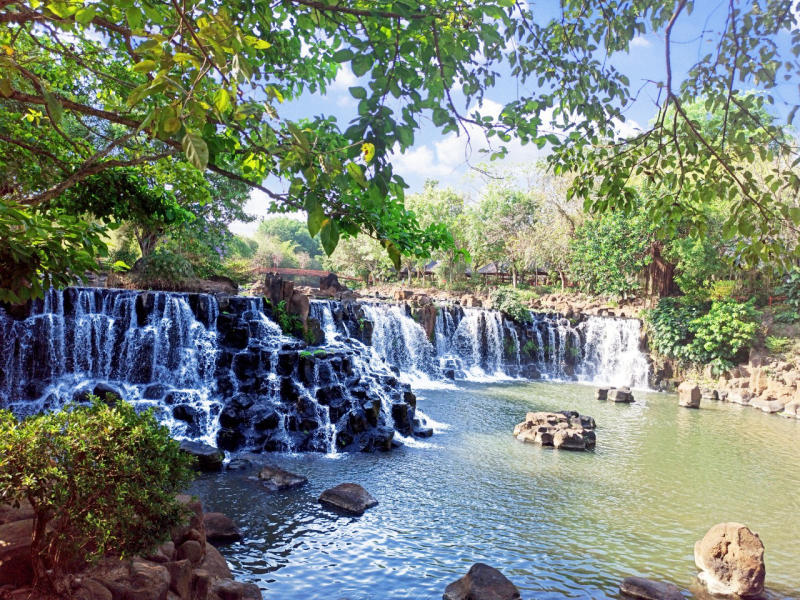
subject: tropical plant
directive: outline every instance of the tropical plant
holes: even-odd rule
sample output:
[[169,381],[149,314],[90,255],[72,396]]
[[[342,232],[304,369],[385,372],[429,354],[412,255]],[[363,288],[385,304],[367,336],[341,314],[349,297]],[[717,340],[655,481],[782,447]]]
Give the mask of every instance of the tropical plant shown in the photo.
[[520,293],[512,287],[501,287],[496,289],[491,293],[490,298],[493,308],[500,311],[520,323],[528,323],[532,322],[532,316],[529,308],[523,303]]
[[783,282],[778,289],[779,293],[786,296],[786,303],[790,305],[793,309],[800,311],[800,268],[796,267],[787,273]]
[[64,574],[108,553],[125,556],[149,551],[169,537],[170,530],[186,516],[174,495],[190,481],[190,457],[183,454],[165,426],[159,424],[151,410],[137,413],[131,405],[117,398],[107,397],[105,403],[92,396],[90,406],[69,406],[60,411],[32,416],[19,421],[8,411],[0,410],[0,502],[16,505],[28,501],[35,512],[31,550],[37,587],[55,586]]

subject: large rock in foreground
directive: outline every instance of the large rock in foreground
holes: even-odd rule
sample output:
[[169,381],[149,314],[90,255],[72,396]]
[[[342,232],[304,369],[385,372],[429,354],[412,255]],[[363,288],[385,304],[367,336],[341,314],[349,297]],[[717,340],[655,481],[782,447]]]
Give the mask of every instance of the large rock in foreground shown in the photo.
[[277,467],[271,466],[265,466],[259,473],[258,477],[270,491],[281,491],[298,487],[304,485],[308,481],[306,477],[286,471]]
[[700,388],[695,384],[684,380],[678,387],[679,403],[680,406],[691,408],[699,408],[702,396]]
[[229,543],[238,541],[242,539],[241,533],[235,523],[228,517],[221,513],[214,512],[210,513],[204,513],[203,520],[207,540],[214,543]]
[[620,592],[626,596],[643,600],[683,600],[683,596],[679,588],[673,584],[653,581],[642,577],[629,577],[624,579],[620,586]]
[[564,411],[559,413],[543,412],[531,412],[526,414],[525,421],[516,425],[513,434],[519,441],[538,444],[542,446],[575,450],[584,450],[594,448],[596,443],[595,424],[593,417],[579,415],[576,411]]
[[343,483],[324,491],[320,496],[318,501],[325,506],[353,514],[360,515],[366,510],[377,505],[378,501],[373,498],[362,486],[354,483]]
[[446,588],[442,600],[517,600],[521,597],[517,587],[497,569],[482,563],[477,563],[472,566],[467,574],[458,580],[449,584]]
[[757,596],[763,592],[765,576],[764,547],[758,535],[742,524],[729,522],[714,525],[702,539],[695,544],[694,553],[696,566],[702,571],[698,576],[712,594],[744,597]]

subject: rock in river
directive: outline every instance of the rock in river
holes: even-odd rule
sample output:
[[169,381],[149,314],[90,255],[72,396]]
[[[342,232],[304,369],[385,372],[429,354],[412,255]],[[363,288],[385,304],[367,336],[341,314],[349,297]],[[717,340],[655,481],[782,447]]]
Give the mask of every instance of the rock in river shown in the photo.
[[325,506],[333,508],[357,515],[361,515],[367,509],[375,506],[379,503],[361,486],[354,483],[343,483],[324,491],[318,501]]
[[265,466],[259,473],[258,478],[263,481],[264,485],[272,491],[282,491],[298,487],[304,485],[308,481],[306,477],[286,471],[277,467],[271,466]]
[[608,391],[607,398],[610,401],[617,403],[630,403],[634,402],[634,397],[629,387],[622,387],[620,388],[612,388]]
[[221,470],[223,465],[224,455],[220,450],[204,443],[184,440],[180,444],[180,450],[197,458],[196,466],[199,470],[205,472],[216,472]]
[[642,577],[629,577],[624,579],[620,586],[620,592],[625,596],[645,600],[683,600],[683,596],[679,588],[673,584],[653,581]]
[[714,525],[702,539],[695,544],[694,553],[696,566],[702,571],[698,576],[712,594],[719,595],[747,597],[760,595],[763,591],[765,578],[764,547],[758,535],[743,524],[729,522]]
[[699,408],[702,395],[699,386],[688,381],[684,381],[678,386],[679,402],[680,406],[691,408]]
[[447,586],[443,595],[443,600],[517,600],[521,597],[517,587],[497,569],[482,563],[475,563],[466,575]]
[[519,441],[538,444],[544,446],[574,450],[584,450],[593,448],[596,442],[595,423],[592,417],[579,415],[576,411],[564,411],[559,413],[543,412],[531,412],[526,414],[525,421],[515,426],[513,434]]

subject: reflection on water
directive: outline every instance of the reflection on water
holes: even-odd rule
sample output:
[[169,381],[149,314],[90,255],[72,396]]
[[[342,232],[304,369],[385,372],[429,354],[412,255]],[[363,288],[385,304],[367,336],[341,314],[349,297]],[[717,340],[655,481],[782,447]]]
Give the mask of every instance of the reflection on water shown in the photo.
[[[246,540],[222,549],[237,576],[257,582],[268,598],[313,600],[439,599],[448,583],[463,574],[473,562],[482,561],[500,568],[522,591],[523,598],[617,598],[617,585],[624,576],[637,575],[673,582],[687,589],[694,579],[693,545],[715,522],[741,521],[759,533],[766,547],[767,583],[770,597],[800,599],[797,558],[800,554],[800,423],[725,404],[705,404],[701,410],[679,409],[675,396],[638,393],[634,406],[595,401],[590,386],[517,382],[491,385],[462,384],[450,389],[421,391],[419,407],[442,425],[429,447],[403,448],[388,454],[350,455],[333,460],[317,455],[267,455],[263,459],[307,476],[310,482],[304,489],[270,495],[240,472],[199,479],[193,487],[208,509],[224,511],[240,524]],[[560,452],[519,443],[511,435],[512,427],[533,409],[574,409],[596,418],[598,442],[595,452],[580,453]],[[315,501],[323,489],[345,481],[361,482],[381,503],[358,518],[340,516],[322,509]]]

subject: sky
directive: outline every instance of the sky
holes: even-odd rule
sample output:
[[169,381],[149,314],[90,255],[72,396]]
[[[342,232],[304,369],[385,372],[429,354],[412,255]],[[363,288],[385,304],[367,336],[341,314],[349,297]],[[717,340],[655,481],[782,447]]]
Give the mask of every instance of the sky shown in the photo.
[[[453,133],[442,135],[429,119],[421,118],[421,128],[415,133],[415,144],[403,153],[397,153],[392,160],[395,170],[410,186],[409,193],[420,191],[428,178],[438,180],[440,185],[453,187],[473,199],[479,196],[485,181],[472,167],[486,161],[487,156],[479,151],[489,144],[480,132],[471,133],[471,147],[467,147],[466,135]],[[629,53],[616,55],[610,62],[629,78],[633,90],[643,86],[638,98],[625,112],[626,122],[616,124],[620,135],[630,135],[648,124],[657,112],[655,82],[666,80],[664,39],[662,33],[648,33],[633,39]],[[696,0],[693,14],[678,21],[672,35],[672,63],[675,88],[698,60],[711,51],[718,38],[714,33],[721,28],[727,9],[728,1]],[[347,89],[360,83],[347,64],[343,65],[326,94],[306,94],[291,105],[284,105],[283,114],[291,119],[306,115],[331,114],[337,117],[343,129],[356,113],[357,105]],[[537,149],[535,145],[524,146],[512,140],[506,159],[493,162],[493,167],[508,169],[535,163],[545,157],[548,148]],[[518,93],[517,80],[510,77],[500,79],[497,85],[487,92],[482,109],[484,114],[498,114],[505,102],[514,99]],[[777,112],[785,117],[789,105],[798,102],[798,82],[789,81],[773,91]],[[254,191],[246,207],[248,213],[260,219],[267,217],[268,202],[262,192]],[[530,2],[538,15],[553,16],[559,4],[557,0]],[[256,221],[249,223],[235,222],[229,227],[235,234],[251,235],[259,225]],[[800,28],[800,0],[795,0],[795,11]],[[789,45],[789,35],[780,41],[786,49]]]

